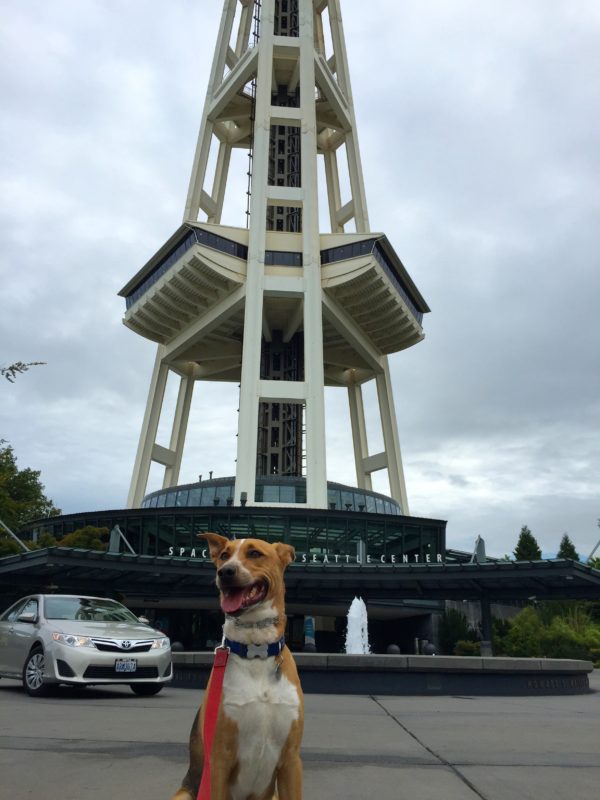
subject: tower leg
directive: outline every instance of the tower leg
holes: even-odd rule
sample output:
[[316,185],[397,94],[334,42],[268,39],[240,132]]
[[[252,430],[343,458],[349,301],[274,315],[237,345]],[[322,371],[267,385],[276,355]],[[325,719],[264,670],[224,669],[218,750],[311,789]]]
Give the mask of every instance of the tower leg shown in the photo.
[[156,438],[168,375],[168,367],[162,361],[164,347],[159,345],[156,357],[138,446],[127,504],[128,508],[138,508],[145,493],[148,480],[153,448]]
[[301,139],[302,145],[302,187],[304,200],[303,211],[303,250],[305,289],[304,320],[306,403],[306,455],[307,504],[313,508],[327,508],[327,500],[324,383],[322,297],[317,182],[317,128],[314,98],[315,75],[314,56],[314,16],[312,0],[299,0],[300,38],[306,44],[300,48],[300,79],[301,113],[304,122]]
[[241,385],[245,388],[240,394],[235,493],[235,504],[240,503],[241,493],[246,493],[248,505],[252,505],[255,501],[258,414],[260,393],[259,383],[261,350],[264,277],[264,254],[266,246],[266,224],[269,146],[273,41],[273,0],[266,0],[262,7],[261,42],[258,59],[256,107],[256,122],[254,130],[254,151],[250,224],[242,355]]
[[174,455],[174,461],[172,465],[165,468],[163,488],[169,488],[176,485],[179,479],[180,470],[190,409],[194,386],[194,379],[189,376],[181,377],[174,419],[170,443],[170,449]]
[[365,471],[364,464],[365,460],[368,456],[368,447],[362,390],[360,384],[353,384],[348,387],[348,393],[353,443],[356,468],[357,482],[357,486],[362,489],[372,490],[372,484],[371,475]]
[[377,390],[384,442],[384,447],[386,452],[391,496],[400,502],[404,515],[409,515],[408,501],[402,464],[399,437],[397,430],[397,424],[388,363],[388,359],[385,356],[382,360],[384,371],[376,377]]

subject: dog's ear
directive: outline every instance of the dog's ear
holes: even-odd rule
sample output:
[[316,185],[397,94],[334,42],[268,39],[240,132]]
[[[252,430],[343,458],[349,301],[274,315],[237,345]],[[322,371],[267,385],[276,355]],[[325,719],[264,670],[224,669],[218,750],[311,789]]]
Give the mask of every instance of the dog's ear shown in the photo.
[[282,564],[284,569],[295,559],[295,549],[291,545],[285,544],[281,542],[277,542],[273,545]]
[[225,548],[229,541],[227,538],[212,532],[205,532],[207,533],[198,534],[198,537],[206,539],[208,543],[210,556],[213,561],[217,559],[219,555]]

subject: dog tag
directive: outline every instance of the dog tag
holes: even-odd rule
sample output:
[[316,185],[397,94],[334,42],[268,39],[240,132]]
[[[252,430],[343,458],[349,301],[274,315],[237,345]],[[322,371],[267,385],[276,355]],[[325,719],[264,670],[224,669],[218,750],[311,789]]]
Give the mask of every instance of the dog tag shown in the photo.
[[282,673],[281,670],[281,666],[282,660],[279,656],[276,660],[275,676],[278,681],[281,677]]

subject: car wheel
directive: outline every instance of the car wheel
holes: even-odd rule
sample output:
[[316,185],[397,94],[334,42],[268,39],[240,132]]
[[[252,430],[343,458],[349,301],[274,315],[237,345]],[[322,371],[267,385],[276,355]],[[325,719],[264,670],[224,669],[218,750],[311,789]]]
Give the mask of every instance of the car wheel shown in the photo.
[[42,649],[38,647],[32,650],[27,659],[23,668],[22,678],[24,689],[30,696],[37,697],[47,694],[49,690],[49,685],[44,682],[45,657]]
[[158,694],[162,690],[163,686],[162,684],[138,683],[134,684],[130,684],[130,687],[135,694],[141,696],[152,696]]

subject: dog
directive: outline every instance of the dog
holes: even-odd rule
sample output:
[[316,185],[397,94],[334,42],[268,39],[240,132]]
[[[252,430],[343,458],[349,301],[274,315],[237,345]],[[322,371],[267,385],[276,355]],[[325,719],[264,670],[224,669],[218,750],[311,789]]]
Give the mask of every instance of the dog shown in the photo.
[[[280,542],[272,544],[259,539],[230,540],[213,532],[200,535],[208,541],[210,556],[217,570],[216,584],[220,592],[220,605],[225,614],[224,644],[230,648],[212,748],[210,778],[211,800],[302,800],[302,764],[300,754],[304,720],[304,701],[295,661],[284,640],[286,621],[284,602],[284,570],[295,558],[294,547]],[[204,703],[197,714],[191,729],[189,747],[190,761],[188,771],[172,800],[196,800],[204,763],[203,740]]]

